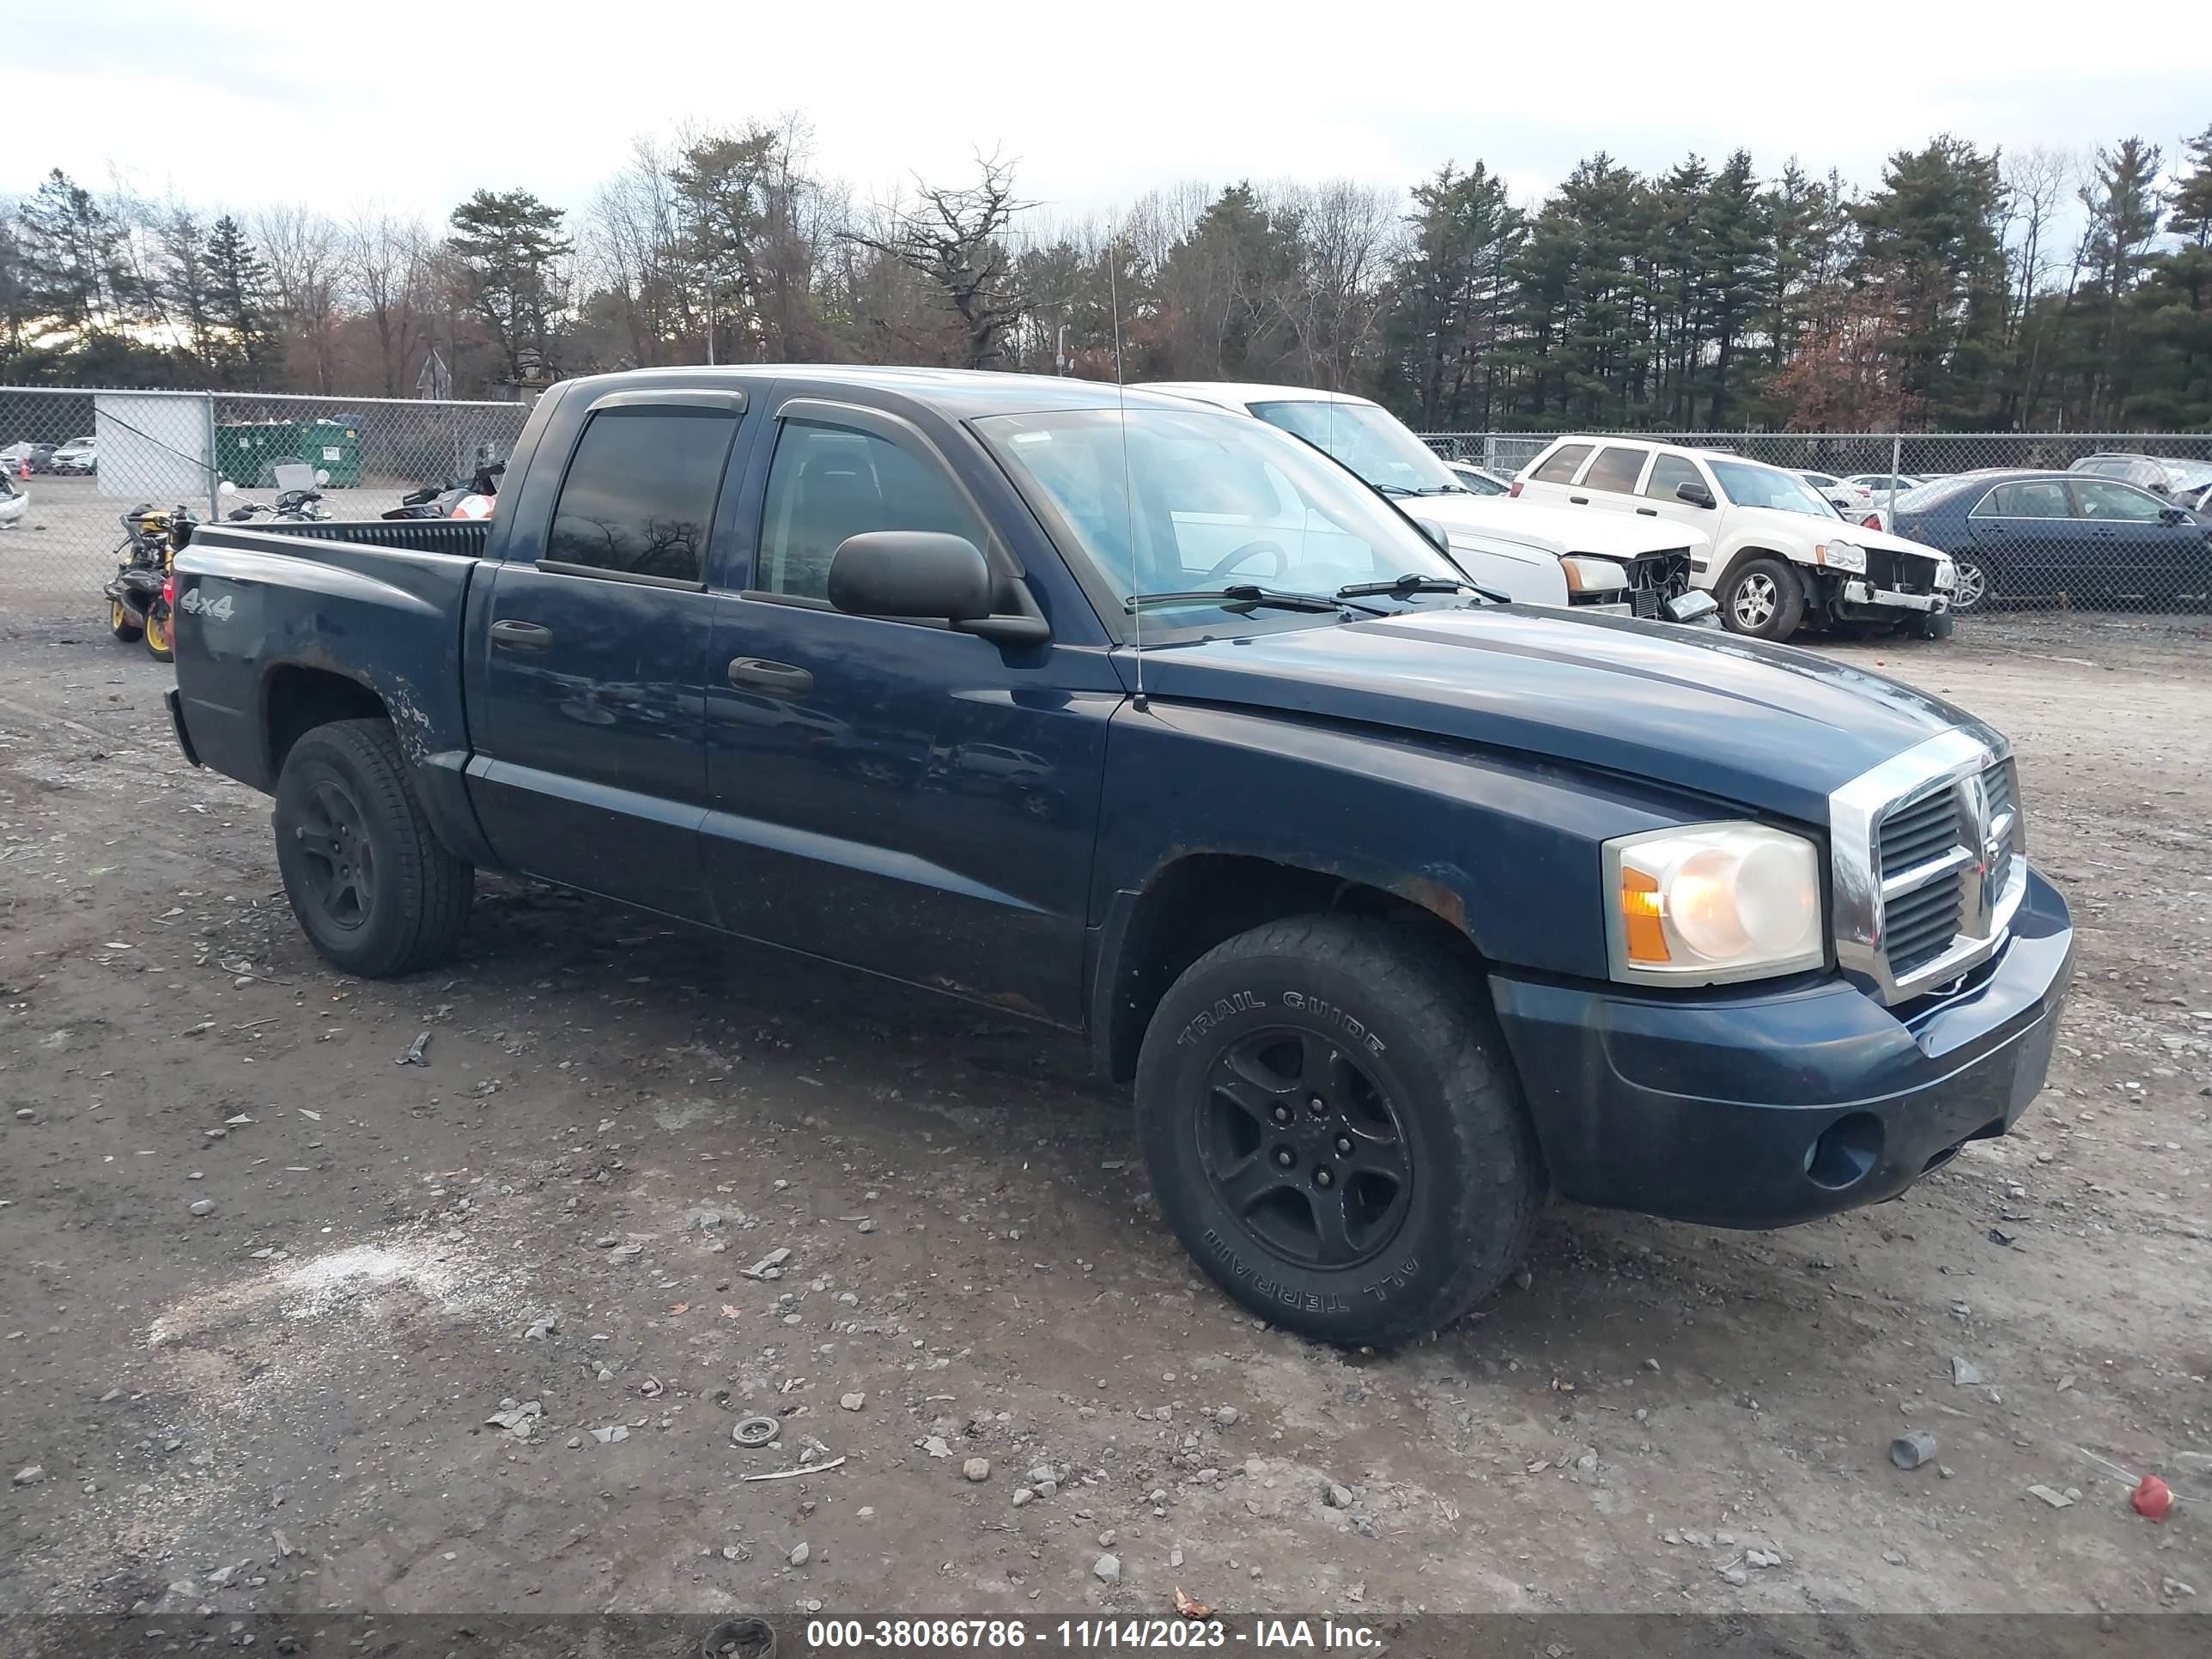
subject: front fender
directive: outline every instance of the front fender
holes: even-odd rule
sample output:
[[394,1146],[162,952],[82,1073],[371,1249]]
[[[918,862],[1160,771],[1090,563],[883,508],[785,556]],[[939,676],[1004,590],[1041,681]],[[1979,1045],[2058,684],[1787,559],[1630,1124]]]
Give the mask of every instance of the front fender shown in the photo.
[[1391,892],[1428,908],[1466,936],[1489,963],[1533,973],[1603,978],[1607,948],[1599,848],[1605,839],[1711,816],[1711,802],[1650,782],[1401,731],[1211,705],[1153,701],[1123,706],[1111,722],[1091,918],[1103,932],[1121,895],[1139,894],[1176,860],[1201,853],[1252,857]]

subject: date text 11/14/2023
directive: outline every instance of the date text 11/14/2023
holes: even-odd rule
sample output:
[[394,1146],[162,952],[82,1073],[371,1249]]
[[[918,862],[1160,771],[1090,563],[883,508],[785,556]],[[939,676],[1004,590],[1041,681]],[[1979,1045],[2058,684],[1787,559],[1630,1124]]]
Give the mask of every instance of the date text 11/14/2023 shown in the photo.
[[1369,1626],[1322,1618],[1263,1618],[1231,1621],[1209,1616],[1143,1619],[943,1618],[810,1620],[805,1628],[805,1652],[811,1655],[870,1650],[927,1653],[1000,1653],[1029,1650],[1231,1650],[1237,1647],[1276,1651],[1375,1651],[1383,1645],[1381,1633]]

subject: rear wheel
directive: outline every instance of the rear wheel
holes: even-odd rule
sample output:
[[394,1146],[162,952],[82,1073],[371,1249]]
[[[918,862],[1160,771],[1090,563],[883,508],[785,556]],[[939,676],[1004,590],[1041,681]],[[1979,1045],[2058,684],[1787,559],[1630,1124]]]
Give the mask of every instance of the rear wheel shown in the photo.
[[110,629],[116,640],[128,643],[136,642],[141,639],[143,630],[137,622],[133,621],[129,611],[118,601],[111,599]]
[[158,599],[149,608],[143,627],[143,638],[150,653],[157,661],[168,662],[173,660],[172,618],[167,605]]
[[1954,555],[1955,580],[1952,596],[1952,609],[1961,615],[1993,608],[1997,596],[1997,587],[1993,569],[1978,556],[1971,554]]
[[465,926],[472,896],[473,869],[437,842],[421,807],[392,726],[382,720],[352,720],[320,726],[301,738],[287,755],[279,780],[273,817],[280,872],[293,912],[316,951],[336,967],[368,977],[396,977],[450,956]]
[[1143,1041],[1136,1090],[1139,1135],[1162,1209],[1200,1267],[1237,1301],[1275,1323],[1318,1339],[1346,1345],[1391,1345],[1424,1335],[1455,1320],[1508,1275],[1524,1256],[1543,1190],[1542,1164],[1519,1088],[1477,980],[1424,941],[1377,921],[1316,915],[1266,925],[1222,944],[1188,969],[1163,999]]
[[1786,562],[1771,557],[1758,557],[1746,562],[1730,575],[1721,597],[1721,614],[1729,631],[1765,640],[1784,641],[1797,630],[1806,608],[1803,583]]

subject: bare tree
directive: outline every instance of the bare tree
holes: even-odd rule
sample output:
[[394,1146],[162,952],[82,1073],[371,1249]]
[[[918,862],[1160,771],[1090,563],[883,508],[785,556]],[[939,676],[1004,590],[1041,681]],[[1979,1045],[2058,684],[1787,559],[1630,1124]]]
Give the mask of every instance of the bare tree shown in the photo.
[[366,322],[374,342],[378,381],[385,396],[401,397],[412,389],[408,371],[422,338],[422,292],[432,241],[419,219],[398,215],[380,204],[359,208],[343,234],[341,270],[346,297]]
[[1014,219],[1034,204],[1016,198],[1012,163],[995,154],[976,158],[981,177],[975,185],[959,188],[919,186],[919,202],[911,208],[895,206],[880,211],[873,228],[843,231],[843,238],[908,270],[931,284],[957,319],[960,365],[972,368],[999,368],[1006,361],[1010,336],[1027,310],[1028,301],[1013,282],[1014,262],[1007,235]]
[[280,204],[264,209],[254,216],[254,235],[265,258],[282,329],[290,345],[295,375],[319,393],[332,391],[341,282],[343,236],[337,226],[324,214],[303,204]]

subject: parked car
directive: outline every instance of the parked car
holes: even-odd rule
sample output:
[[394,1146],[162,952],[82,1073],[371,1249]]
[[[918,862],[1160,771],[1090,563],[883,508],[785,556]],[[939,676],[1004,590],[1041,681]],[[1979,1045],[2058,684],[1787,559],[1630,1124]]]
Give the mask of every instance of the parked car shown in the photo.
[[11,477],[20,477],[24,473],[38,474],[50,471],[55,450],[53,445],[24,441],[0,448],[0,469]]
[[1517,497],[1564,502],[1585,512],[1639,515],[1705,527],[1712,550],[1694,569],[1692,581],[1716,594],[1723,625],[1733,631],[1769,640],[1787,640],[1801,627],[1881,623],[1932,639],[1948,635],[1953,563],[1942,551],[1870,527],[1848,526],[1799,473],[1722,452],[1623,438],[1563,437],[1552,442],[1516,477],[1513,488]]
[[2096,453],[2074,461],[2068,470],[2071,472],[2117,479],[2168,498],[2200,497],[2212,486],[2212,462],[2119,453]]
[[475,867],[506,869],[1086,1032],[1103,1069],[1134,1085],[1137,1129],[1163,1215],[1218,1285],[1278,1326],[1338,1343],[1395,1344],[1454,1319],[1516,1266],[1547,1194],[1725,1225],[1776,1226],[1895,1196],[1970,1143],[2006,1133],[2043,1085],[2073,954],[2067,906],[2028,861],[2007,740],[1949,703],[1870,672],[1695,631],[1483,601],[1423,533],[1327,458],[1258,421],[1072,378],[781,365],[629,372],[551,385],[528,416],[495,519],[204,527],[178,555],[173,726],[187,757],[270,793],[280,878],[307,939],[343,973],[399,975],[449,955],[466,923]]
[[1814,487],[1839,514],[1848,516],[1872,504],[1873,493],[1850,480],[1823,473],[1801,471],[1796,475]]
[[1510,480],[1469,462],[1447,459],[1444,464],[1456,481],[1478,497],[1504,495],[1510,491]]
[[2128,483],[2077,471],[1990,470],[1941,480],[1899,497],[1893,517],[1899,533],[1947,550],[1958,566],[1954,605],[1961,614],[1985,609],[2007,599],[2065,594],[2094,605],[2132,599],[2169,600],[2212,592],[2212,520]]
[[27,511],[28,492],[18,485],[11,476],[0,472],[0,529],[12,528],[22,520]]
[[76,439],[56,450],[52,458],[52,469],[56,474],[74,475],[89,475],[96,472],[96,440],[89,435]]
[[1692,624],[1708,617],[1711,607],[1692,597],[1691,571],[1703,538],[1682,528],[1600,523],[1539,513],[1479,495],[1396,418],[1370,399],[1303,388],[1241,383],[1152,383],[1146,389],[1255,416],[1322,449],[1449,544],[1450,552],[1474,578],[1522,602],[1572,605]]

